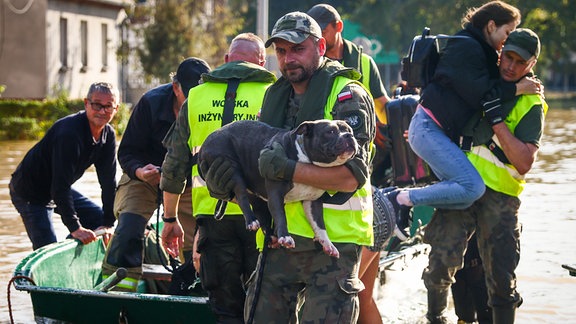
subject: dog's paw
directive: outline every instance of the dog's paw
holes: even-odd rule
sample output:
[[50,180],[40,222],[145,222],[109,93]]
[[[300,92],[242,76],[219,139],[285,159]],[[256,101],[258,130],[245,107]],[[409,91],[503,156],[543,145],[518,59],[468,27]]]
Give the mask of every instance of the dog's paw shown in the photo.
[[260,227],[259,221],[257,220],[255,220],[248,224],[247,225],[247,229],[251,231],[257,231]]
[[295,243],[294,239],[290,236],[283,236],[278,239],[278,243],[282,246],[286,248],[293,248],[295,247]]
[[337,258],[339,258],[339,252],[338,250],[330,240],[322,239],[321,239],[317,237],[313,239],[318,242],[322,245],[324,253],[330,256]]
[[325,246],[323,246],[323,249],[326,254],[332,257],[339,258],[339,252],[337,248],[331,243],[329,245]]

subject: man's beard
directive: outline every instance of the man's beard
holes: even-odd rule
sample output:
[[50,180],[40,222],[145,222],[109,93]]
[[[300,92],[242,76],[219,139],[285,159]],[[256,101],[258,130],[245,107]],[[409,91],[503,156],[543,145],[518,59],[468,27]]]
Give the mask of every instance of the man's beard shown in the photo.
[[[317,69],[319,65],[318,64],[318,58],[312,61],[311,65],[307,66],[302,65],[298,64],[287,64],[281,72],[284,77],[291,83],[300,83],[309,80]],[[290,72],[286,71],[290,68]]]

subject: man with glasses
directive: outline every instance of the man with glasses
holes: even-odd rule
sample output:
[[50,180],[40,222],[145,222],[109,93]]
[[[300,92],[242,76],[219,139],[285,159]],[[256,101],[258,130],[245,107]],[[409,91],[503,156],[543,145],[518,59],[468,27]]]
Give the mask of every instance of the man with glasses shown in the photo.
[[[115,220],[112,210],[116,185],[115,131],[109,123],[117,112],[119,96],[118,89],[108,83],[98,82],[91,85],[84,101],[85,110],[68,116],[56,121],[41,140],[31,148],[13,174],[9,185],[12,202],[21,216],[34,250],[57,241],[51,217],[54,211],[61,215],[64,224],[70,232],[69,236],[77,239],[86,244],[96,240],[95,230],[112,228]],[[71,187],[91,165],[95,166],[102,193],[102,208]]]

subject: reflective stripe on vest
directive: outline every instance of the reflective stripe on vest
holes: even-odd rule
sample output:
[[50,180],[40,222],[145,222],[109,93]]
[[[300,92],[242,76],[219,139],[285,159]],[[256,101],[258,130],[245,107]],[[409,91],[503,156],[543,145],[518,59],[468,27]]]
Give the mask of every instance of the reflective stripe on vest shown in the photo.
[[[357,190],[353,197],[348,201],[341,205],[324,204],[324,217],[328,235],[333,242],[348,243],[355,243],[361,245],[373,245],[372,219],[373,215],[373,209],[371,195],[371,186],[369,178],[366,183],[361,189]],[[290,233],[306,237],[313,238],[314,234],[312,229],[306,218],[303,207],[301,202],[293,202],[285,205],[286,214],[288,215],[288,229]],[[324,112],[324,118],[329,119],[334,119],[331,113],[337,98],[337,96],[344,87],[352,82],[360,83],[344,77],[336,77],[329,97],[326,104]]]
[[[207,136],[212,132],[221,127],[224,99],[227,83],[207,82],[191,89],[188,98],[188,118],[190,130],[190,136],[188,140],[188,144],[193,154],[197,153]],[[236,105],[234,109],[234,120],[257,120],[257,115],[261,107],[265,91],[272,84],[261,82],[241,82],[237,90]],[[199,175],[197,167],[195,164],[192,169],[192,192],[193,212],[194,216],[201,215],[213,215],[218,200],[211,197],[204,181]],[[242,215],[242,211],[237,204],[228,204],[225,215]]]
[[[125,278],[115,285],[116,287],[136,291],[137,289],[139,279],[129,277],[125,277]],[[104,280],[108,278],[110,276],[108,275],[102,275],[102,279]]]
[[[502,162],[484,145],[472,147],[471,151],[467,153],[468,158],[479,172],[486,186],[494,190],[511,196],[518,197],[524,189],[525,183],[525,176],[518,173],[518,172],[512,164],[506,164]],[[548,109],[548,105],[541,99],[539,95],[523,95],[518,100],[516,104],[504,122],[513,134],[517,125],[526,114],[536,105],[542,105],[545,115]],[[492,138],[496,145],[501,148],[501,146],[496,135]]]

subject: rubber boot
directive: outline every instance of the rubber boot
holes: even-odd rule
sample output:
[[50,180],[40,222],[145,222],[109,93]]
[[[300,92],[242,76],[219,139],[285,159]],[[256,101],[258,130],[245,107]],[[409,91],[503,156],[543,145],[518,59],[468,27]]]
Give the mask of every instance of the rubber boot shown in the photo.
[[444,314],[446,310],[448,305],[449,289],[434,289],[428,288],[427,294],[428,310],[426,316],[430,324],[446,324],[451,322],[448,319]]
[[493,324],[513,324],[515,320],[515,312],[516,308],[515,307],[509,308],[511,307],[494,307],[492,308],[493,316]]
[[139,215],[131,213],[122,213],[119,217],[116,229],[107,249],[102,266],[102,276],[106,277],[112,274],[118,267],[125,267],[128,273],[126,279],[118,285],[112,290],[127,291],[135,291],[137,288],[137,284],[142,275],[142,268],[144,248],[144,233],[147,220],[143,217]]

